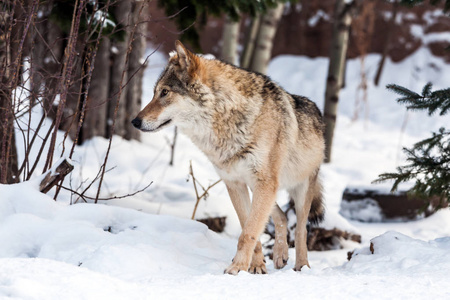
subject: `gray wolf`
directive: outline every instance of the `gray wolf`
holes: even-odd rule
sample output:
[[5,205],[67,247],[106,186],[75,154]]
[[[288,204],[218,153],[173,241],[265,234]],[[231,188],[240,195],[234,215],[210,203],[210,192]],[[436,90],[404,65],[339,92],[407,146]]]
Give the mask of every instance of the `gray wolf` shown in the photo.
[[[303,266],[309,266],[307,257],[306,228],[307,220],[318,223],[323,217],[324,209],[318,172],[324,157],[324,126],[320,111],[313,102],[304,97],[290,94],[264,75],[247,71],[218,60],[206,59],[190,52],[181,42],[176,41],[176,50],[171,56],[154,89],[154,97],[132,122],[135,127],[145,132],[154,132],[170,125],[175,125],[195,143],[208,157],[226,186],[242,227],[242,232],[238,240],[236,255],[224,273],[236,274],[240,271],[248,271],[252,273],[267,273],[264,257],[259,239],[270,216],[274,221],[276,233],[273,258],[275,268],[283,268],[288,261],[287,227],[285,215],[276,203],[276,194],[279,189],[286,189],[295,203],[297,222],[295,237],[296,257],[295,270],[300,271]],[[252,192],[252,202],[249,195],[248,186]]]

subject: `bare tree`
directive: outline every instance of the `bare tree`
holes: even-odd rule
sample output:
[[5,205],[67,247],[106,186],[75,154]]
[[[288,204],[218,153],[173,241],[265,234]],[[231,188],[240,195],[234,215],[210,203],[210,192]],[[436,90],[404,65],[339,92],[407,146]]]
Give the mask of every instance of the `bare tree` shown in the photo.
[[373,0],[369,0],[359,4],[357,16],[352,20],[352,35],[354,39],[359,56],[360,64],[360,75],[361,81],[357,88],[357,91],[355,99],[355,107],[353,120],[357,120],[359,116],[360,110],[365,110],[365,116],[367,120],[369,111],[368,94],[368,82],[365,61],[366,56],[370,48],[375,22],[375,12],[376,14],[375,6],[376,2]]
[[387,55],[391,44],[391,40],[394,30],[395,26],[395,22],[398,10],[399,4],[400,3],[396,0],[393,3],[392,10],[392,14],[388,24],[388,28],[386,32],[385,40],[384,42],[382,55],[376,74],[374,81],[374,85],[378,86],[381,76]]
[[[143,60],[146,44],[146,30],[148,19],[146,6],[148,1],[128,0],[110,1],[101,2],[80,1],[76,8],[83,4],[90,9],[82,9],[80,14],[81,18],[76,31],[76,40],[72,39],[73,23],[68,15],[60,15],[62,11],[69,11],[75,8],[72,2],[43,2],[33,36],[32,67],[32,86],[33,94],[38,95],[44,100],[44,108],[50,117],[56,119],[61,96],[65,98],[63,103],[57,128],[66,132],[68,136],[79,144],[95,136],[111,137],[113,118],[116,118],[114,133],[128,139],[139,139],[140,133],[129,126],[131,118],[140,110],[142,93]],[[69,53],[76,52],[72,57],[70,80],[66,92],[62,93],[60,76],[64,75],[65,53]],[[131,40],[131,32],[135,33]],[[74,49],[69,50],[69,45]],[[68,41],[73,41],[70,45]]]
[[336,3],[331,46],[329,60],[328,76],[327,77],[325,97],[324,118],[326,126],[325,131],[325,141],[326,145],[325,152],[326,157],[325,162],[331,162],[331,152],[335,125],[336,121],[339,97],[339,93],[343,83],[344,69],[344,65],[346,61],[346,56],[348,45],[350,25],[352,20],[351,11],[353,6],[353,2],[347,4],[345,0],[337,0]]
[[0,5],[1,9],[0,16],[0,183],[15,183],[19,181],[17,149],[16,149],[14,124],[15,120],[15,112],[20,103],[20,97],[17,93],[16,89],[21,82],[22,68],[22,61],[24,54],[28,51],[27,46],[28,33],[30,26],[34,19],[37,6],[37,2],[25,1],[19,4],[14,1],[3,1]]

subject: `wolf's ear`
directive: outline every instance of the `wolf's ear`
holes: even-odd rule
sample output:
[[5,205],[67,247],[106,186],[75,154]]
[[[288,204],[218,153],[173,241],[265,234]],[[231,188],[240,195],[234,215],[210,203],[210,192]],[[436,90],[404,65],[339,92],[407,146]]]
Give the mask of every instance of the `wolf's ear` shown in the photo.
[[176,51],[176,55],[171,60],[174,64],[178,66],[181,72],[187,72],[192,80],[193,76],[194,78],[199,66],[200,62],[199,61],[199,57],[193,53],[188,50],[178,39],[175,43]]

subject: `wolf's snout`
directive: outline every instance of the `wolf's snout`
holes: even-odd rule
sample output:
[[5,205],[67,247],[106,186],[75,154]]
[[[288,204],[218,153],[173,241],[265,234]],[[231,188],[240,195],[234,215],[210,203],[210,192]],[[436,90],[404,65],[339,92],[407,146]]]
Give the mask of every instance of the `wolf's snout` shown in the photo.
[[140,118],[136,118],[131,121],[131,122],[134,127],[138,129],[140,129],[142,124],[142,120]]

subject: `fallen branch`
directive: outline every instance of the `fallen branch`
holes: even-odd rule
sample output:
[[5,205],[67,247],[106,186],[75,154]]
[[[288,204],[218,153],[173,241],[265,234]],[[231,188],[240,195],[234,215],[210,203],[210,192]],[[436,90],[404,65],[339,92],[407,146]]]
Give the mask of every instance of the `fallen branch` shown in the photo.
[[47,172],[43,180],[41,181],[39,190],[43,193],[46,193],[54,186],[59,182],[63,180],[65,176],[69,174],[74,168],[74,167],[67,159],[63,159],[55,168],[48,171]]

